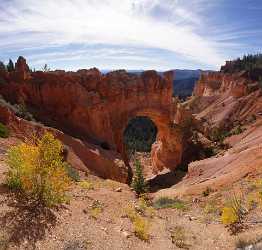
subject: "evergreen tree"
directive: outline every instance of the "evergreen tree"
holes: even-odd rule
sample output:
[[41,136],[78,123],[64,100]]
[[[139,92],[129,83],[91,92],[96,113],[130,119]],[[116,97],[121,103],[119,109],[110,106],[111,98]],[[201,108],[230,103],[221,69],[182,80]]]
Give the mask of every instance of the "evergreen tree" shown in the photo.
[[49,72],[50,70],[50,69],[46,63],[43,68],[43,72]]
[[135,169],[136,167],[135,176],[133,178],[132,184],[132,188],[134,189],[138,196],[139,195],[145,193],[147,190],[147,184],[145,179],[143,175],[142,168],[140,161],[136,159],[135,162]]
[[13,61],[10,59],[9,60],[9,61],[7,65],[7,68],[8,72],[13,72],[15,69]]
[[0,63],[0,72],[3,71],[7,70],[6,69],[5,65],[1,60]]

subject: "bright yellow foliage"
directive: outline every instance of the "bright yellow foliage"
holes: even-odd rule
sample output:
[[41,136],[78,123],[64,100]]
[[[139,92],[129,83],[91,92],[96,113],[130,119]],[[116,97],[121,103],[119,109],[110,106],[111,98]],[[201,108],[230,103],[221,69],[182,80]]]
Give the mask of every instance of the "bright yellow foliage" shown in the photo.
[[136,212],[134,208],[130,207],[129,206],[126,210],[127,215],[132,223],[134,228],[135,235],[140,239],[146,241],[148,241],[150,236],[149,233],[150,225],[148,221]]
[[138,238],[142,240],[147,241],[149,240],[149,232],[148,234],[149,229],[149,225],[148,221],[140,216],[136,216],[134,221],[133,222],[133,223],[135,234]]
[[94,187],[93,183],[87,180],[82,180],[84,181],[80,181],[79,184],[80,187],[87,190],[93,190],[94,188]]
[[52,206],[56,204],[64,202],[66,197],[65,193],[69,187],[70,181],[65,169],[62,154],[62,145],[60,141],[55,139],[53,135],[47,132],[41,139],[37,141],[36,145],[28,143],[23,143],[17,146],[11,147],[8,153],[8,157],[7,162],[10,168],[8,173],[7,182],[10,188],[20,190],[24,195],[33,200],[36,200],[48,206]]
[[221,218],[222,222],[224,225],[228,225],[238,222],[239,218],[238,214],[236,213],[235,209],[234,209],[231,207],[224,207],[222,211],[222,215]]

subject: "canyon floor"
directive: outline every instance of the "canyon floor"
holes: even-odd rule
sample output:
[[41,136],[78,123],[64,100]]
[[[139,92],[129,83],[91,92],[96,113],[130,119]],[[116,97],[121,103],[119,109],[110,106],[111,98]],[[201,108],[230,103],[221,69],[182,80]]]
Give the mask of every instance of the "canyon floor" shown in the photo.
[[[183,206],[176,208],[154,209],[148,205],[150,213],[142,216],[149,224],[149,241],[144,241],[135,236],[133,225],[127,215],[130,208],[142,206],[128,185],[122,184],[109,180],[104,180],[91,175],[81,177],[82,181],[73,184],[69,192],[70,201],[65,205],[52,210],[45,209],[41,210],[26,206],[6,188],[4,183],[7,167],[5,163],[6,151],[8,147],[17,143],[17,139],[12,137],[7,139],[0,139],[0,222],[1,226],[0,233],[0,249],[62,249],[66,250],[89,249],[180,249],[235,249],[236,243],[240,239],[247,241],[257,240],[262,234],[262,216],[260,208],[250,210],[245,219],[243,232],[232,236],[226,227],[220,222],[220,212],[228,193],[228,187],[217,191],[212,191],[207,197],[202,194],[181,196],[180,198]],[[247,195],[254,189],[251,188],[262,175],[248,175],[230,187],[230,190],[239,190]],[[160,195],[160,191],[148,193],[148,198],[153,200]],[[98,204],[99,209],[94,209],[94,204]]]

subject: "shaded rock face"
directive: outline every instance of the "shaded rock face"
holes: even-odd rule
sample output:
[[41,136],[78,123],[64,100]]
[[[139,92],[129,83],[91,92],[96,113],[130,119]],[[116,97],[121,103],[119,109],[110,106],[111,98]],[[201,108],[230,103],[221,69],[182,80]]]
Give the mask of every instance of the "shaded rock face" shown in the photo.
[[44,73],[40,72],[29,73],[28,66],[23,58],[20,58],[16,64],[16,71],[14,75],[9,75],[8,82],[8,87],[1,88],[0,93],[8,100],[18,102],[24,102],[27,106],[35,108],[38,118],[42,121],[48,121],[48,124],[60,129],[73,136],[80,138],[84,141],[101,148],[105,145],[107,146],[103,150],[113,151],[120,154],[127,167],[128,161],[124,144],[123,135],[129,120],[137,116],[145,116],[150,118],[154,122],[158,129],[157,140],[152,150],[152,157],[154,171],[157,173],[165,168],[173,169],[180,163],[183,149],[183,133],[182,125],[184,117],[177,116],[176,124],[173,123],[177,113],[183,113],[181,106],[180,109],[172,99],[172,73],[166,73],[161,77],[154,71],[146,71],[140,76],[132,75],[123,70],[113,72],[103,75],[96,69],[84,70],[80,70],[77,72],[69,72],[57,71]]
[[128,173],[125,164],[121,158],[120,154],[114,151],[104,150],[100,147],[80,140],[66,134],[56,129],[44,126],[41,124],[25,120],[18,117],[8,108],[0,104],[0,122],[4,123],[12,131],[12,135],[24,141],[27,139],[34,140],[35,137],[41,137],[44,133],[49,132],[51,133],[65,145],[68,151],[67,160],[73,167],[79,170],[86,172],[90,172],[94,173],[103,178],[107,178],[115,180],[126,183],[128,179]]

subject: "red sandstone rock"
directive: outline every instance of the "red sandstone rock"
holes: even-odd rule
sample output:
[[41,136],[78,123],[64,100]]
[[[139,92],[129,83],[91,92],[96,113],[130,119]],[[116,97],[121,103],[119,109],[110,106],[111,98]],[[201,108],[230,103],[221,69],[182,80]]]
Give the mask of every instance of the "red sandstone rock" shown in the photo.
[[[152,151],[153,171],[157,172],[165,168],[174,169],[181,161],[183,150],[183,140],[184,136],[182,127],[184,122],[181,116],[176,116],[177,112],[183,112],[172,99],[172,82],[173,72],[165,73],[162,78],[154,71],[146,71],[140,76],[129,74],[124,70],[113,72],[103,75],[96,69],[84,70],[66,73],[62,71],[48,72],[35,72],[30,74],[24,58],[19,58],[15,68],[20,79],[10,76],[8,88],[0,88],[0,92],[7,100],[23,102],[30,107],[34,107],[38,112],[38,119],[48,123],[66,132],[75,137],[79,137],[89,146],[100,147],[107,144],[104,154],[108,150],[108,159],[113,155],[119,155],[128,166],[128,162],[123,141],[123,134],[129,120],[137,116],[146,116],[152,119],[158,129],[157,142]],[[110,166],[109,162],[103,166],[103,161],[98,152],[95,163],[98,172],[114,171],[109,169],[115,164],[114,156]],[[121,171],[125,167],[121,167],[119,180],[123,180]],[[106,178],[111,178],[109,174],[103,174]],[[124,171],[127,173],[127,166]],[[174,127],[175,116],[176,123]]]
[[25,58],[24,58],[20,56],[17,61],[15,65],[15,72],[17,79],[22,81],[23,80],[29,79],[30,77],[30,70],[26,62]]
[[194,89],[193,99],[191,100],[192,112],[196,114],[196,119],[208,121],[208,124],[202,123],[199,126],[207,129],[214,127],[231,127],[236,123],[241,123],[245,124],[246,121],[251,119],[252,116],[256,116],[262,109],[262,92],[257,83],[252,82],[250,79],[246,78],[245,74],[242,72],[232,75],[218,72],[216,73],[203,74],[202,76],[196,85]]
[[65,145],[66,145],[69,151],[67,161],[75,168],[86,172],[90,171],[103,178],[107,178],[126,183],[128,180],[128,176],[127,169],[124,163],[121,159],[121,155],[116,153],[115,151],[105,150],[98,146],[92,145],[86,142],[84,142],[71,136],[67,135],[60,131],[49,127],[46,127],[41,124],[27,121],[16,116],[14,114],[12,111],[0,104],[0,121],[8,126],[11,130],[12,134],[18,138],[23,140],[32,138],[36,135],[38,137],[42,135],[46,132],[50,132]]
[[220,189],[226,187],[232,187],[232,183],[236,182],[249,175],[255,176],[262,173],[262,117],[257,122],[249,126],[245,132],[240,135],[229,138],[227,140],[233,147],[221,155],[199,161],[192,162],[189,166],[188,174],[183,180],[171,188],[163,190],[157,193],[156,197],[166,196],[170,196],[172,197],[180,195],[192,195],[201,194],[208,187],[214,189]]

